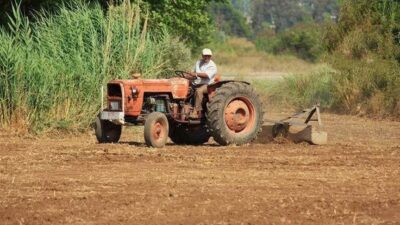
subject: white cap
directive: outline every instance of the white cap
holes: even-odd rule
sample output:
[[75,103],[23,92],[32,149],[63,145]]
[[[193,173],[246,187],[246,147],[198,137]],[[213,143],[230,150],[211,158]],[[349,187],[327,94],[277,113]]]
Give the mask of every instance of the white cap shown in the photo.
[[208,55],[212,56],[212,51],[210,49],[206,48],[202,50],[202,55]]

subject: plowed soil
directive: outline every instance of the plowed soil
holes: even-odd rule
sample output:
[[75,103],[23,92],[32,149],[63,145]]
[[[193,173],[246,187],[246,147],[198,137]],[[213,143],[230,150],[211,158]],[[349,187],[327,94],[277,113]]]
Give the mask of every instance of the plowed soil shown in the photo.
[[2,132],[0,136],[0,224],[400,224],[400,122],[380,121],[355,117],[324,114],[325,128],[329,135],[329,144],[325,146],[315,146],[282,142],[275,142],[268,144],[254,144],[238,147],[221,147],[212,143],[198,147],[169,145],[162,149],[152,149],[144,146],[140,129],[125,129],[121,144],[97,144],[93,133],[77,136],[28,137]]

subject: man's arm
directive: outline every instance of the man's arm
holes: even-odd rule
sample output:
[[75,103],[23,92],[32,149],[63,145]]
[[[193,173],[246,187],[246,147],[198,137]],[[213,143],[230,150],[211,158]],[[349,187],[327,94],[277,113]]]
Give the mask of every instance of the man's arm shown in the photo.
[[196,76],[197,74],[197,77],[204,78],[209,78],[208,74],[204,72],[200,72],[202,73],[195,73],[194,75]]
[[211,79],[216,75],[217,71],[217,69],[215,65],[213,65],[207,68],[206,72],[195,72],[200,70],[199,68],[198,70],[199,63],[197,63],[195,69],[195,71],[188,74],[190,74],[194,79],[194,77],[198,77],[206,79]]
[[215,65],[211,65],[213,66],[209,66],[205,72],[196,73],[197,76],[201,78],[211,79],[216,75],[217,71],[217,69]]
[[190,79],[195,79],[196,77],[196,71],[197,71],[201,70],[199,68],[200,61],[197,61],[193,69],[193,71],[189,72],[188,71],[185,75],[185,78]]
[[206,78],[208,79],[209,77],[207,73],[203,72],[196,72],[198,73],[194,72],[189,72],[191,73],[187,73],[189,74],[193,77],[191,78],[198,77],[202,78]]

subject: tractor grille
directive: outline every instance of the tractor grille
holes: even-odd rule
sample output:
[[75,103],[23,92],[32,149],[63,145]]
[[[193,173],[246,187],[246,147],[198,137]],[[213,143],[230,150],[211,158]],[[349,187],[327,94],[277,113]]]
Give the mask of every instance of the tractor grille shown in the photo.
[[109,84],[108,83],[107,88],[108,97],[122,97],[122,92],[120,84]]
[[108,103],[108,110],[111,111],[122,111],[123,103],[123,101],[122,96],[123,98],[122,89],[120,85],[121,84],[109,84],[107,85]]

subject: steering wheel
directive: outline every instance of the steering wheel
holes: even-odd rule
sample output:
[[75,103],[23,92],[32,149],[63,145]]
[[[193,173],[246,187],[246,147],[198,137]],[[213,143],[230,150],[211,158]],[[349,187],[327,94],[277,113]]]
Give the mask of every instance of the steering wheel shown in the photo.
[[189,74],[188,72],[180,70],[175,70],[177,71],[174,71],[177,76],[179,77],[186,78],[186,76],[184,75]]

